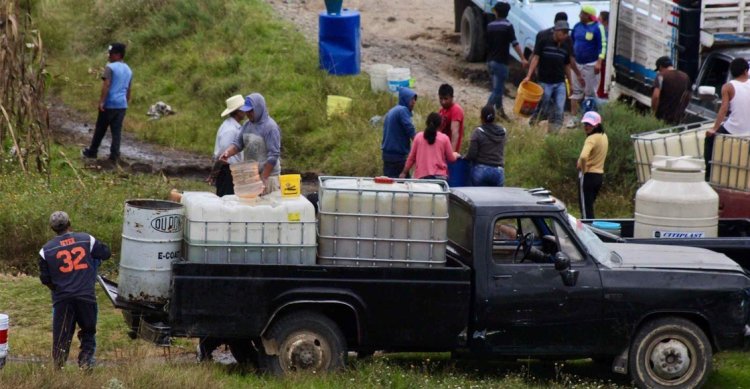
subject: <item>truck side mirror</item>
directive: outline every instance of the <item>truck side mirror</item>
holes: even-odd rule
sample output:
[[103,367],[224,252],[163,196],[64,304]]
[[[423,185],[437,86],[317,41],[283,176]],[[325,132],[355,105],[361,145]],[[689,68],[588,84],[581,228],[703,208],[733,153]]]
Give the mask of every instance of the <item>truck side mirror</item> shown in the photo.
[[718,97],[716,94],[716,88],[713,86],[699,86],[698,89],[698,95],[700,99],[705,100],[712,100]]
[[554,261],[555,269],[560,272],[567,271],[570,267],[570,260],[568,256],[564,253],[562,252],[558,252],[555,254]]

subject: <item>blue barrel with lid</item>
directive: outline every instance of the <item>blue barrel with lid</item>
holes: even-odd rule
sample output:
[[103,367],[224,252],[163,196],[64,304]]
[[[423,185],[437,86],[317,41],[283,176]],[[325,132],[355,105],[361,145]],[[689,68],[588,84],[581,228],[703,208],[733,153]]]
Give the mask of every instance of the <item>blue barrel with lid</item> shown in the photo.
[[360,27],[360,13],[354,10],[344,9],[338,14],[329,14],[323,11],[319,15],[319,54],[320,68],[326,70],[329,74],[338,75],[354,75],[360,73],[361,52],[360,43],[361,34]]

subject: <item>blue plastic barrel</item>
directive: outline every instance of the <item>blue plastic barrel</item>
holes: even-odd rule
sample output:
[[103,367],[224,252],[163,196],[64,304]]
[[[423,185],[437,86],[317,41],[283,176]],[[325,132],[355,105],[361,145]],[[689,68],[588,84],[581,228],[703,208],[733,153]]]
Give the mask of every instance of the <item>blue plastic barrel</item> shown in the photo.
[[337,15],[330,15],[326,12],[320,12],[319,17],[319,52],[320,68],[326,70],[329,74],[338,75],[354,75],[360,73],[361,52],[360,45],[360,15],[357,11],[345,9]]
[[463,159],[457,159],[456,161],[448,164],[448,183],[450,187],[457,187],[470,186],[470,171],[471,165],[467,160]]

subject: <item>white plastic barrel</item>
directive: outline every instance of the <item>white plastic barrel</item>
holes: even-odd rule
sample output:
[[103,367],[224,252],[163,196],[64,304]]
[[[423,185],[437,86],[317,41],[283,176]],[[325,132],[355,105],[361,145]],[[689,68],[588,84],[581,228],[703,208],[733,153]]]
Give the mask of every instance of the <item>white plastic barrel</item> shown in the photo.
[[639,238],[689,238],[716,237],[718,230],[718,211],[719,199],[717,194],[704,180],[704,164],[703,160],[688,157],[672,158],[657,156],[652,165],[651,178],[636,192],[634,237]]
[[398,90],[402,87],[408,87],[411,76],[410,69],[408,68],[394,68],[387,70],[388,90],[393,93],[398,93]]
[[389,90],[387,77],[388,75],[388,71],[394,67],[389,64],[374,64],[369,67],[368,72],[370,76],[371,88],[373,92],[384,92]]
[[181,258],[181,250],[185,208],[182,204],[169,201],[146,199],[126,200],[123,228],[119,278],[119,296],[126,301],[162,304],[168,302],[172,262]]
[[0,314],[0,369],[4,366],[6,358],[8,354],[8,340],[9,320],[9,316],[5,314]]

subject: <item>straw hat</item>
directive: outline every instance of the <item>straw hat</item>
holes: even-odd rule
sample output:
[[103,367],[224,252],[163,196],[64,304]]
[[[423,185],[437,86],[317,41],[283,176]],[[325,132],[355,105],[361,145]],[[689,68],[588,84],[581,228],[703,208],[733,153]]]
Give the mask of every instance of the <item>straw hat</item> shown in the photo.
[[221,113],[221,118],[240,108],[244,105],[244,97],[241,95],[234,95],[226,100],[226,104],[227,108]]

